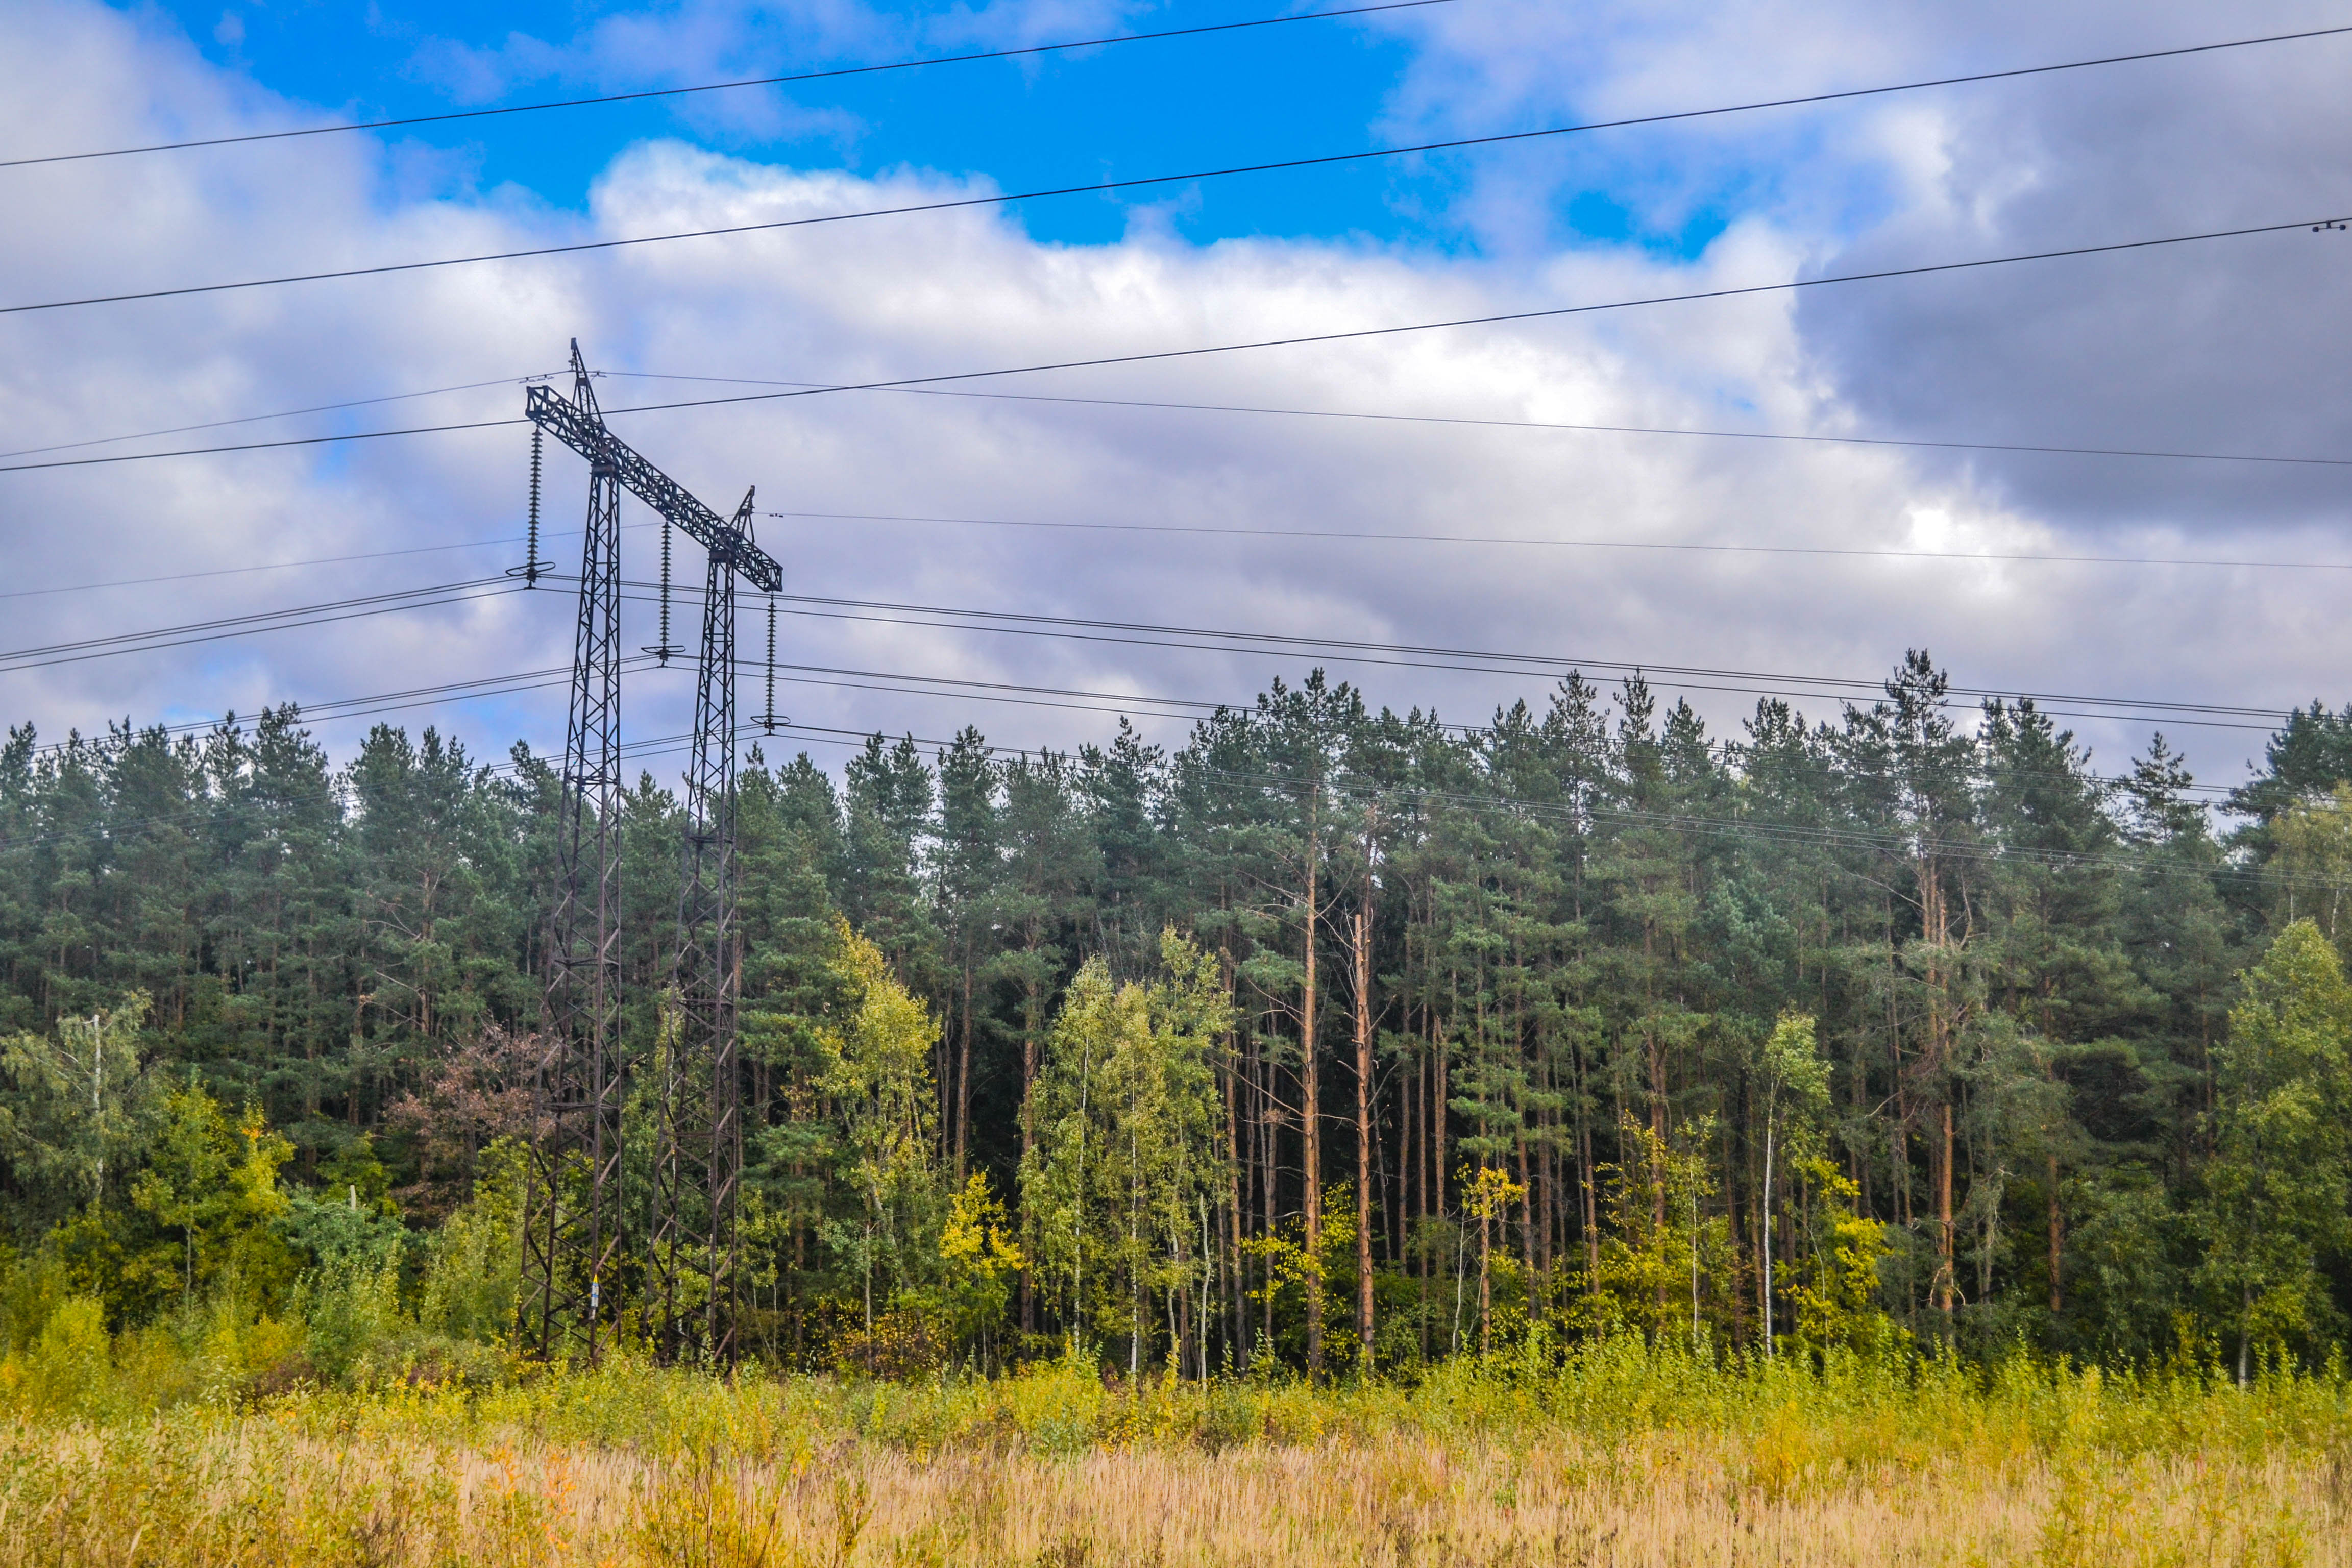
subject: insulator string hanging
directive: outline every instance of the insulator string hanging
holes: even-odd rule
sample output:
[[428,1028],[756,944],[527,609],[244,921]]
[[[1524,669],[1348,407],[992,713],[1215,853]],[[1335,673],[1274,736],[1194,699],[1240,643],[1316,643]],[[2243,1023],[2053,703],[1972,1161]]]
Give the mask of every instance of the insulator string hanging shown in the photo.
[[775,595],[772,593],[768,597],[767,607],[765,689],[763,727],[767,732],[772,734],[776,727],[774,706],[776,628],[777,605]]
[[665,517],[661,529],[661,554],[659,604],[659,629],[656,647],[653,650],[658,661],[666,665],[673,650],[670,639],[671,584],[672,573],[672,529],[669,521]]
[[527,544],[527,557],[524,572],[527,586],[534,586],[541,570],[538,551],[540,537],[543,428],[534,423],[532,436]]

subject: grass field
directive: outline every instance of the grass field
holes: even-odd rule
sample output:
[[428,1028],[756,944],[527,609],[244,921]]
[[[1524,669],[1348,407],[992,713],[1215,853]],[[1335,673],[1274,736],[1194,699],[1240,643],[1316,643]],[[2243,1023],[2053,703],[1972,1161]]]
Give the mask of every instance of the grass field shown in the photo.
[[36,1564],[636,1564],[728,1568],[922,1564],[2040,1563],[2043,1564],[2352,1564],[2352,1389],[2341,1376],[2270,1376],[2247,1390],[2189,1371],[2140,1379],[2020,1365],[1995,1373],[1929,1363],[1725,1371],[1619,1347],[1584,1352],[1559,1367],[1453,1369],[1416,1388],[1105,1384],[1077,1368],[918,1387],[746,1375],[732,1382],[631,1365],[471,1389],[423,1385],[179,1402],[159,1409],[131,1367],[89,1366],[79,1383],[0,1375],[14,1409],[0,1454],[0,1568]]

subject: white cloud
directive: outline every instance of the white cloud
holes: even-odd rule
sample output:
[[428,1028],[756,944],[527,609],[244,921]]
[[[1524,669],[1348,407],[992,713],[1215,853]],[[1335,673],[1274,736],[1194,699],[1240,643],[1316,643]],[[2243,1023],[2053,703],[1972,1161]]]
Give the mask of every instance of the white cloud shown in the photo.
[[[1995,247],[2030,232],[2111,233],[2299,196],[2291,173],[2231,184],[2220,156],[2169,181],[2123,157],[2114,199],[2076,211],[2093,126],[1911,100],[1817,132],[1827,173],[1782,170],[1775,196],[1686,264],[1627,248],[1499,247],[1489,260],[1368,243],[1181,242],[1150,222],[1109,246],[1039,245],[988,207],[536,261],[0,319],[0,425],[13,448],[554,369],[572,334],[609,369],[826,382],[935,374],[1464,316],[1791,277],[1803,268]],[[720,508],[752,482],[775,510],[1866,549],[1928,547],[2071,553],[2325,551],[2315,489],[2256,480],[2263,507],[2233,522],[2221,489],[2165,470],[1930,458],[1902,450],[1324,420],[880,393],[801,398],[617,420],[647,456]],[[798,593],[1683,665],[1870,677],[1925,644],[1969,684],[2284,704],[2341,687],[2336,575],[1073,531],[792,518],[761,526]],[[1004,380],[969,390],[1639,426],[2317,444],[2336,438],[2339,406],[2315,404],[2331,342],[2200,260],[1859,291],[1815,303],[1783,295]],[[13,173],[0,301],[829,212],[985,189],[956,174],[906,170],[872,179],[768,167],[664,142],[619,153],[581,219],[510,191],[462,200],[414,194],[373,142],[338,140]],[[527,437],[515,429],[0,478],[11,585],[26,588],[477,540],[520,532]],[[563,663],[572,623],[560,591],[0,677],[0,708],[55,736],[68,727],[354,695]],[[1776,85],[1916,68],[1948,36],[1801,35],[1771,6],[1627,25],[1562,89],[1509,57],[1581,58],[1580,38],[1501,3],[1446,9],[1435,63],[1400,97],[1400,115],[1441,116],[1430,80],[1476,86],[1496,114],[1570,91],[1616,106],[1737,96],[1790,58]],[[76,146],[299,115],[222,76],[143,19],[49,0],[0,15],[0,144]],[[787,616],[783,654],[793,662],[1237,700],[1308,661]],[[513,548],[0,602],[7,647],[493,573],[518,557]],[[804,721],[940,735],[970,720],[1009,744],[1099,737],[1109,717],[805,686],[782,700]],[[1332,661],[1380,700],[1473,721],[1541,681]],[[287,424],[288,432],[507,416],[521,397],[511,386]],[[561,743],[560,692],[437,714],[489,752],[516,734]],[[624,704],[632,733],[683,728],[688,683],[676,673],[638,678]],[[2178,737],[2229,777],[2260,737],[2217,730]],[[584,479],[557,449],[547,494],[553,526],[572,526]],[[613,406],[726,390],[615,377],[602,385]],[[2263,289],[2318,299],[2317,261],[2260,262]],[[1874,179],[1895,205],[1847,233],[1843,195]],[[2250,129],[2237,100],[2183,111],[2215,138]],[[2111,766],[2145,731],[2086,722]],[[1738,162],[1727,132],[1693,138],[1717,176]],[[1721,728],[1753,699],[1696,691]],[[2188,132],[2127,122],[2160,159]],[[2268,367],[2232,360],[2235,338],[2278,352]],[[652,533],[635,532],[631,574],[653,571]]]

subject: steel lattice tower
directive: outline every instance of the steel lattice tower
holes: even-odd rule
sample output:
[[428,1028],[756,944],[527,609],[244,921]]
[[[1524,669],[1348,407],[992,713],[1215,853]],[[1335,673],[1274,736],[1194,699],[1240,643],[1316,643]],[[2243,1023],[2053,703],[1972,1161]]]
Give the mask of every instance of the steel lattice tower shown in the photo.
[[662,1353],[673,1360],[698,1354],[723,1363],[733,1356],[734,1325],[731,1307],[738,1254],[736,1196],[742,1153],[740,1074],[736,1028],[741,960],[735,912],[736,581],[752,544],[752,492],[747,492],[731,522],[732,538],[709,551],[678,918],[678,948],[673,971],[663,1084],[664,1132],[657,1178],[657,1229],[649,1258],[659,1274]]
[[576,1345],[593,1360],[617,1315],[619,1112],[624,1077],[619,1026],[618,500],[625,488],[706,548],[708,563],[677,955],[654,1054],[661,1106],[655,1160],[656,1215],[645,1261],[652,1272],[646,1321],[663,1355],[732,1356],[737,1190],[741,1160],[740,1066],[735,1030],[741,963],[734,913],[735,593],[739,575],[772,595],[782,587],[781,568],[753,542],[750,492],[731,520],[722,519],[608,431],[575,341],[572,400],[541,385],[528,391],[527,416],[589,459],[591,486],[560,829],[560,878],[551,925],[539,1123],[526,1222],[524,1336],[545,1357]]
[[[572,345],[574,420],[556,425],[557,433],[589,458],[590,474],[569,716],[558,821],[558,882],[550,931],[539,1084],[539,1118],[524,1233],[525,1336],[542,1357],[553,1357],[575,1343],[592,1363],[601,1354],[604,1289],[619,1241],[614,1173],[620,1152],[618,818],[619,798],[619,470],[603,441],[573,438],[603,428],[601,414],[576,342]],[[544,428],[541,405],[563,401],[549,389],[533,386],[527,395],[527,412]]]

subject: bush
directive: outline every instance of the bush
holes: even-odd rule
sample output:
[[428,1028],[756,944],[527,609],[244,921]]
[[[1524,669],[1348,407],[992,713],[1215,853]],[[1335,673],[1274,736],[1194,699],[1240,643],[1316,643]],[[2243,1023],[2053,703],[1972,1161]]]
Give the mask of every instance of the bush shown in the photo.
[[104,1306],[93,1298],[75,1297],[59,1302],[39,1331],[24,1361],[24,1397],[34,1409],[55,1414],[80,1414],[92,1408],[107,1391],[112,1368],[110,1339],[106,1328]]

